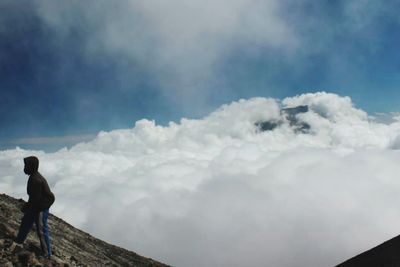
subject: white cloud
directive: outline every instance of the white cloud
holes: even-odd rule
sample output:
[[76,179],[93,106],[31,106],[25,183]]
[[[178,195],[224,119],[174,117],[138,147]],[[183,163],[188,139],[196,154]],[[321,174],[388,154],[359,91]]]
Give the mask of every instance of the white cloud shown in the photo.
[[[179,266],[332,266],[351,256],[398,234],[400,192],[399,165],[400,121],[385,124],[371,120],[365,112],[355,108],[349,98],[325,93],[316,93],[287,98],[280,102],[274,99],[256,98],[231,103],[222,107],[201,120],[182,119],[180,123],[171,123],[166,128],[147,120],[137,121],[134,128],[101,133],[92,141],[53,153],[48,153],[18,149],[0,151],[0,191],[18,197],[25,197],[26,178],[22,172],[22,157],[34,154],[41,159],[40,171],[49,181],[57,197],[52,212],[95,235],[145,255]],[[259,132],[253,124],[258,121],[283,119],[278,108],[308,104],[309,112],[299,115],[299,119],[311,124],[310,134],[295,134],[287,122],[270,132]]]

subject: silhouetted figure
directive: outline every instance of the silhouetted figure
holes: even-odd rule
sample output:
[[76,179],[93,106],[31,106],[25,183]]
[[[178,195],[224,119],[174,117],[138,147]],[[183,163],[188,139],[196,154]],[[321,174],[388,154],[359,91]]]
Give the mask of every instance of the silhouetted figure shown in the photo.
[[27,193],[29,196],[29,200],[21,209],[24,213],[19,230],[18,234],[14,242],[20,243],[20,244],[24,242],[34,223],[35,223],[38,237],[40,241],[42,252],[45,257],[51,257],[51,248],[50,239],[47,220],[48,220],[50,206],[55,202],[55,196],[51,191],[45,178],[38,172],[39,162],[37,157],[32,156],[30,157],[24,158],[24,171],[29,177],[27,184]]

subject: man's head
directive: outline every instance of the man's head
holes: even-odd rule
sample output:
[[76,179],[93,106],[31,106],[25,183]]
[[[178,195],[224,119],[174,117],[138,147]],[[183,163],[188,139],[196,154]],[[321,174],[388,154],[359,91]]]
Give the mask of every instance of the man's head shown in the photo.
[[37,157],[33,156],[28,157],[24,158],[24,165],[25,163],[24,169],[24,173],[28,175],[31,175],[37,172],[38,170],[39,165],[39,161]]

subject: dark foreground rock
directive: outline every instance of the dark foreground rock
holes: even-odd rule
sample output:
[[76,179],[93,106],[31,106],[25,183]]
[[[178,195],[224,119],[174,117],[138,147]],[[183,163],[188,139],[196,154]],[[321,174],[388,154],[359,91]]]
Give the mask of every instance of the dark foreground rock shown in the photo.
[[23,203],[23,200],[18,200],[0,193],[0,267],[33,266],[61,266],[65,267],[74,266],[143,266],[160,267],[169,266],[151,259],[143,257],[135,253],[107,243],[96,238],[80,230],[75,228],[56,216],[50,215],[49,220],[49,227],[51,232],[53,252],[54,254],[50,259],[46,259],[40,256],[41,252],[39,242],[34,231],[31,232],[23,245],[19,245],[11,241],[16,235],[22,215],[19,209]]
[[398,236],[382,244],[348,260],[336,266],[337,267],[400,267],[400,236]]

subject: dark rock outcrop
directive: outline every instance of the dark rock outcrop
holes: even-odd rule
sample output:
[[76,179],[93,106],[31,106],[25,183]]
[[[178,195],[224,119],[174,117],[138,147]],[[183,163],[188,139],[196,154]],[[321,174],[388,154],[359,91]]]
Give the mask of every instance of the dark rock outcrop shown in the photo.
[[348,260],[336,266],[337,267],[396,267],[400,267],[400,236],[398,236],[382,244]]
[[281,110],[281,111],[289,122],[289,125],[293,128],[296,133],[307,133],[311,129],[310,125],[305,122],[299,121],[297,117],[298,114],[305,113],[309,111],[309,109],[307,105],[303,105],[305,106],[299,106],[291,108],[286,108]]
[[282,121],[264,121],[262,122],[256,122],[255,124],[261,132],[262,131],[271,131],[273,130],[282,124]]
[[49,226],[52,238],[53,255],[50,259],[46,259],[40,256],[41,252],[40,245],[35,233],[32,231],[23,245],[16,244],[12,241],[17,232],[22,214],[19,210],[24,201],[15,199],[4,194],[0,194],[0,266],[10,267],[21,266],[89,266],[145,266],[160,267],[169,266],[151,259],[143,257],[135,253],[107,243],[96,238],[80,230],[75,228],[56,216],[50,215],[49,220]]
[[296,133],[308,133],[311,128],[311,126],[307,123],[299,120],[297,116],[298,114],[305,113],[309,111],[309,109],[307,105],[303,105],[305,106],[299,106],[291,108],[285,108],[281,110],[281,114],[282,118],[281,120],[266,121],[256,122],[255,125],[261,132],[267,131],[271,131],[283,124],[286,120]]

